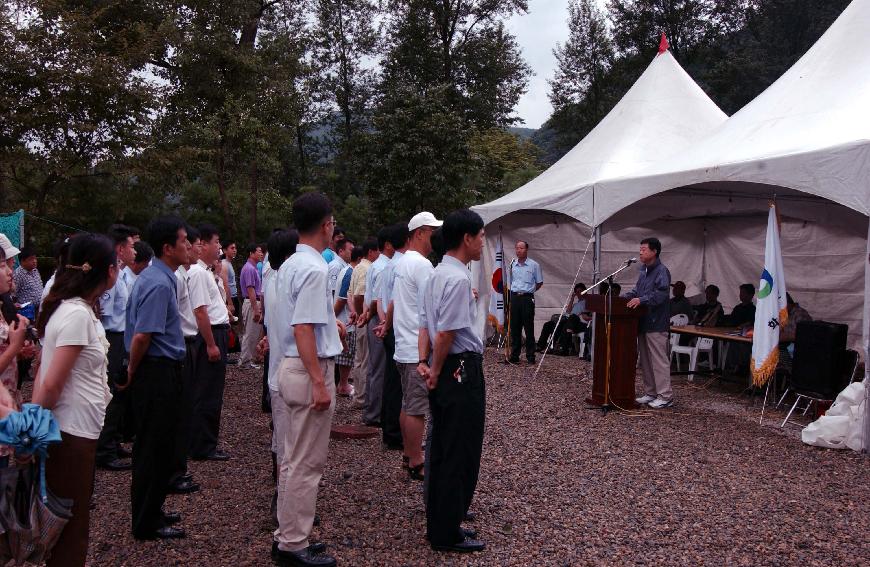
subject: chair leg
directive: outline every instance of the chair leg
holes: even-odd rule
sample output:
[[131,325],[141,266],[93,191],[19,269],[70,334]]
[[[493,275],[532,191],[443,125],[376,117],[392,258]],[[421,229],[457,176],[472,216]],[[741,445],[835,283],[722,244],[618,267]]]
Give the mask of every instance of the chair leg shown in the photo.
[[784,392],[782,396],[777,403],[775,407],[776,408],[778,409],[785,399],[790,390],[791,389],[787,387]]
[[690,357],[689,364],[689,371],[690,373],[688,379],[689,383],[694,381],[694,376],[693,371],[697,370],[698,352],[694,351],[688,356]]
[[800,400],[803,396],[800,394],[796,394],[796,398],[794,403],[785,418],[780,427],[783,428],[790,418],[790,417],[798,405]]

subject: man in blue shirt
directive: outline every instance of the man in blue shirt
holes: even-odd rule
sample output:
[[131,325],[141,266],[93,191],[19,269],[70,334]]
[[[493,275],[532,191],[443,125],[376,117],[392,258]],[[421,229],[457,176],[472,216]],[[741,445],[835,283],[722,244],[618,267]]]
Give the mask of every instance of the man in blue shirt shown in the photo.
[[185,536],[185,531],[169,526],[180,518],[164,516],[162,509],[174,466],[175,445],[180,417],[180,403],[182,388],[181,370],[186,351],[177,302],[177,282],[175,274],[177,268],[188,261],[190,246],[183,221],[175,217],[160,217],[151,222],[148,231],[148,241],[156,253],[153,263],[141,273],[134,286],[126,314],[125,346],[129,354],[127,382],[121,388],[129,387],[137,430],[133,453],[131,493],[132,505],[132,532],[136,539],[180,538]]
[[109,227],[108,235],[113,241],[118,263],[119,276],[114,286],[103,294],[100,299],[101,320],[109,343],[107,375],[109,386],[113,393],[113,397],[107,407],[103,427],[98,441],[96,453],[96,463],[99,468],[116,471],[130,469],[131,464],[120,457],[130,457],[129,453],[124,453],[120,445],[125,416],[128,404],[127,392],[116,388],[117,384],[125,381],[124,370],[124,360],[126,356],[124,341],[126,310],[129,293],[124,274],[125,268],[133,264],[135,257],[135,251],[131,228],[124,225],[116,224]]
[[516,243],[515,249],[517,258],[510,263],[510,306],[511,350],[510,363],[518,364],[522,343],[522,333],[525,333],[526,359],[531,364],[535,364],[534,316],[535,312],[534,293],[542,287],[543,283],[542,271],[538,263],[528,257],[529,244],[521,240]]
[[461,523],[472,501],[478,480],[485,422],[485,388],[482,362],[483,344],[479,334],[474,328],[476,301],[467,264],[480,259],[483,246],[484,225],[480,215],[465,209],[449,213],[444,220],[442,233],[447,253],[424,284],[419,294],[419,333],[418,346],[420,359],[416,371],[427,381],[431,418],[431,441],[429,445],[428,495],[425,499],[427,520],[427,534],[431,547],[438,551],[471,552],[484,550],[484,542],[469,537],[471,532],[461,529]]
[[635,308],[641,305],[647,307],[647,313],[640,319],[638,334],[638,352],[643,378],[644,395],[636,400],[638,404],[648,404],[650,408],[659,409],[673,406],[673,394],[670,378],[670,363],[667,349],[669,337],[670,315],[669,290],[671,281],[669,270],[660,262],[661,244],[657,238],[644,238],[641,243],[638,257],[641,263],[637,283],[634,289],[623,296],[629,300],[626,307]]

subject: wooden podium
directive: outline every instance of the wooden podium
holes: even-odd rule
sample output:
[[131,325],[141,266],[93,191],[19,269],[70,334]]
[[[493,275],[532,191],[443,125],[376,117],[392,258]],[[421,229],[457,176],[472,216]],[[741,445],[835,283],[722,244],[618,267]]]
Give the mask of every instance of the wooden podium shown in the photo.
[[[592,397],[585,400],[589,403],[598,406],[608,406],[612,409],[636,409],[635,379],[638,358],[637,339],[640,318],[646,314],[646,308],[642,306],[632,309],[627,307],[627,299],[614,296],[610,300],[609,306],[607,296],[590,294],[585,296],[586,309],[596,314],[594,332],[593,384]],[[610,323],[610,343],[608,348],[607,328],[608,318]],[[610,369],[608,381],[608,360]]]

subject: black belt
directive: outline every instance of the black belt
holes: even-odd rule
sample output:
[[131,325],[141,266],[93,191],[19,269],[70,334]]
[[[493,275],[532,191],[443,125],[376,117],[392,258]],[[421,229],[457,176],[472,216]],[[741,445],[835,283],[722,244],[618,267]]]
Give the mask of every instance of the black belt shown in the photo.
[[230,325],[228,324],[219,324],[217,325],[211,325],[211,328],[214,329],[222,329],[226,330],[230,328]]
[[183,363],[183,361],[172,359],[168,357],[160,356],[149,355],[145,355],[142,360],[142,363],[161,364],[166,365],[181,366]]
[[520,296],[534,296],[534,292],[520,292],[510,291],[511,295]]
[[109,330],[105,331],[105,332],[107,336],[115,336],[119,335],[123,336],[125,332],[121,331],[107,331]]
[[184,337],[185,343],[190,344],[194,343],[196,341],[197,337],[197,335],[192,335],[194,336]]
[[471,351],[462,351],[464,352],[449,354],[448,357],[455,357],[464,360],[478,361],[482,361],[483,355],[479,353]]

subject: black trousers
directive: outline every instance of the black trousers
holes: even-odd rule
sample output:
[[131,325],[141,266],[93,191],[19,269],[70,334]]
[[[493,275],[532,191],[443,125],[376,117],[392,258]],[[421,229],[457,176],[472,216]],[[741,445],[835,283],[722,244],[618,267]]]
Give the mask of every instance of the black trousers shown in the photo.
[[403,440],[400,423],[400,414],[403,394],[400,375],[394,359],[395,349],[395,336],[392,329],[384,336],[384,345],[386,353],[386,359],[383,389],[383,398],[381,415],[382,437],[384,443],[390,446],[403,446]]
[[183,367],[181,373],[181,393],[179,401],[179,418],[174,455],[174,468],[169,482],[177,482],[179,478],[187,473],[188,450],[190,442],[190,432],[193,402],[192,393],[195,382],[196,370],[196,337],[185,338],[186,348],[186,353]]
[[[587,324],[582,321],[577,315],[571,314],[561,320],[555,334],[553,342],[553,346],[567,350],[571,346],[571,339],[573,335],[581,333],[588,336],[589,330]],[[539,349],[545,349],[550,336],[553,332],[556,322],[551,320],[544,323],[542,330],[537,343]],[[590,344],[589,337],[585,341]],[[569,329],[573,333],[567,333]]]
[[512,292],[510,300],[511,356],[512,359],[519,359],[522,343],[520,334],[525,333],[525,339],[526,355],[527,359],[533,359],[535,355],[534,320],[535,307],[533,295],[518,295]]
[[118,391],[115,384],[126,382],[127,378],[127,355],[124,340],[124,334],[117,332],[107,332],[106,336],[109,343],[107,375],[108,375],[108,383],[113,396],[106,409],[103,427],[97,443],[96,458],[97,463],[107,463],[118,458],[117,452],[119,443],[122,439],[122,435],[129,402],[127,390]]
[[174,464],[175,446],[180,415],[180,402],[182,390],[181,377],[182,363],[163,359],[147,357],[139,365],[130,389],[137,430],[133,450],[133,460],[131,490],[132,514],[132,532],[135,537],[148,538],[163,525],[162,510]]
[[[426,500],[427,532],[431,545],[450,545],[465,539],[459,526],[472,502],[478,479],[485,424],[485,388],[481,355],[474,353],[465,353],[457,355],[449,355],[439,376],[437,387],[428,394],[432,421],[432,436],[429,448],[428,494]],[[458,368],[461,373],[461,383],[454,375]]]
[[[268,377],[270,361],[270,351],[266,349],[264,356],[262,368],[263,368],[261,403],[261,410],[265,413],[271,413],[271,396],[268,385]],[[268,336],[268,329],[263,325],[264,336]]]
[[214,362],[208,360],[207,347],[203,338],[198,334],[195,344],[195,371],[192,379],[191,394],[192,409],[190,423],[189,455],[195,459],[203,459],[217,450],[226,374],[226,362],[228,343],[228,328],[213,325],[212,332],[216,344],[220,351],[220,359]]

